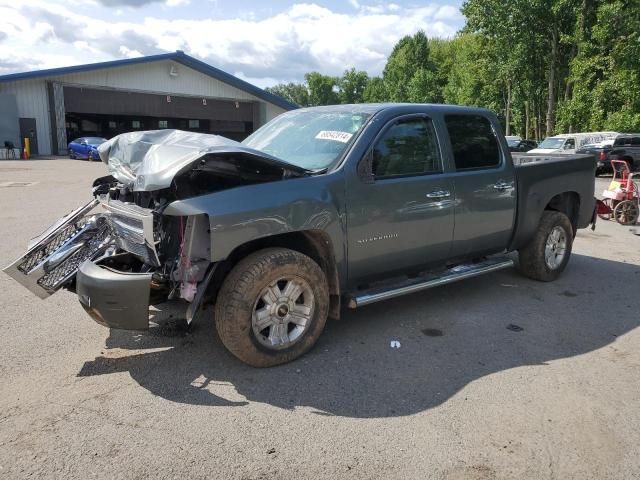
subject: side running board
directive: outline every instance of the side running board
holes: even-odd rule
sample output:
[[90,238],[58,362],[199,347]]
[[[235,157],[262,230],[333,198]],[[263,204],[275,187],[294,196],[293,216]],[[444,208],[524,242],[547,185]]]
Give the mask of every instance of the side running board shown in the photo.
[[349,308],[355,308],[399,296],[424,290],[495,271],[507,268],[513,266],[513,260],[506,257],[492,257],[476,263],[463,264],[453,267],[442,272],[432,273],[397,284],[384,287],[376,287],[362,291],[351,297],[348,304]]

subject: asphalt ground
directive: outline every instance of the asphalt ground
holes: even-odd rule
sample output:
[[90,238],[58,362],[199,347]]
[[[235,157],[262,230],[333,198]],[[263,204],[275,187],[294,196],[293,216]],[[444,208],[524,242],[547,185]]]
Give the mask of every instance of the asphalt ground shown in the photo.
[[[578,232],[571,261],[564,275],[555,283],[530,282],[511,269],[343,313],[343,320],[330,322],[316,347],[299,361],[263,371],[246,366],[226,352],[216,336],[210,310],[199,317],[190,331],[173,324],[144,333],[111,332],[91,321],[72,294],[64,291],[42,301],[0,272],[0,478],[124,478],[317,479],[640,479],[640,238],[614,222],[599,222],[596,230]],[[23,252],[27,241],[57,219],[89,198],[91,180],[106,171],[101,163],[61,160],[0,161],[0,264],[6,265]],[[609,180],[598,179],[595,192],[600,193]],[[6,186],[7,182],[35,182],[30,185]],[[398,341],[401,348],[390,348],[390,341]]]

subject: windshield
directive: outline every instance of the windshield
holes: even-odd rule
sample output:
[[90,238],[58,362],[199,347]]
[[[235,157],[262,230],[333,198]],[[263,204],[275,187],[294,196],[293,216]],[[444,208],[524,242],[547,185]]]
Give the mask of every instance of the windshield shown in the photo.
[[107,141],[105,138],[97,137],[86,137],[85,139],[88,145],[99,145]]
[[284,113],[262,127],[241,143],[246,146],[269,154],[296,166],[311,170],[323,169],[328,167],[339,158],[346,148],[351,138],[361,130],[370,115],[359,112],[315,110],[297,110]]
[[514,139],[507,139],[508,146],[513,147],[519,146],[520,140]]
[[558,138],[550,137],[548,137],[540,144],[538,148],[545,149],[558,149],[562,148],[563,145],[566,139],[566,138],[562,137]]

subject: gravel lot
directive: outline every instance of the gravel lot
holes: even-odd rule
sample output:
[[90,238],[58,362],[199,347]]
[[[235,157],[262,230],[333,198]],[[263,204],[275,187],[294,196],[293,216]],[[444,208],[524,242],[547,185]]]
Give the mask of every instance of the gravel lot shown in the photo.
[[[530,281],[509,270],[347,312],[341,322],[330,322],[318,345],[300,361],[263,371],[247,367],[227,353],[216,338],[210,311],[198,318],[191,332],[172,326],[141,334],[110,332],[89,320],[72,294],[61,292],[43,302],[0,272],[0,478],[114,478],[329,479],[341,478],[428,479],[640,479],[640,271],[640,238],[614,222],[600,222],[595,232],[579,231],[569,268],[558,282],[547,284]],[[28,240],[59,217],[88,199],[90,182],[106,170],[101,163],[61,160],[0,161],[0,186],[10,182],[37,182],[29,186],[0,187],[0,264],[5,265],[21,254]],[[599,194],[608,181],[600,178],[595,189]],[[401,349],[390,349],[390,340],[399,340]],[[511,323],[523,328],[519,332],[507,328]]]

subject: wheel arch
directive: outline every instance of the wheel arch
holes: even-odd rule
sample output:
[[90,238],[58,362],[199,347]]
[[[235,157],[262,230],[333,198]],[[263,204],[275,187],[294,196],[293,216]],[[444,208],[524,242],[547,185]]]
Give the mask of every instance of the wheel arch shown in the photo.
[[218,265],[209,286],[208,295],[211,301],[215,302],[219,290],[228,274],[238,262],[250,254],[263,249],[277,247],[290,249],[306,255],[316,262],[324,272],[327,279],[330,297],[329,318],[340,319],[341,289],[334,248],[329,235],[325,231],[312,229],[313,230],[296,231],[259,238],[247,242],[237,247]]
[[565,214],[569,219],[573,228],[574,237],[577,231],[577,223],[579,218],[581,198],[577,192],[573,191],[569,191],[558,194],[551,198],[545,207],[544,211],[557,211]]

